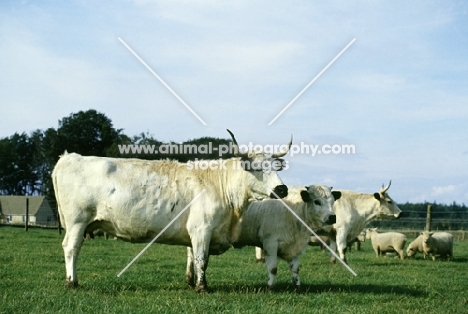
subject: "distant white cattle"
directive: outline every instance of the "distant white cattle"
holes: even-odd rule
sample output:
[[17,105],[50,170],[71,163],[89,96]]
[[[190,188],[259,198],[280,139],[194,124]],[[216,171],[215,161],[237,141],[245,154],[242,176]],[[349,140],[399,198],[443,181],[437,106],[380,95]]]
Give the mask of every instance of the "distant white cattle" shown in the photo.
[[361,243],[366,241],[366,233],[363,229],[363,231],[361,231],[359,235],[347,243],[347,251],[351,252],[353,244],[355,243],[355,249],[358,251],[362,250],[361,249]]
[[366,238],[371,240],[372,245],[377,257],[378,257],[384,253],[391,252],[396,252],[402,260],[404,258],[404,247],[408,238],[404,234],[396,232],[392,232],[378,233],[376,228],[370,228],[366,230]]
[[61,156],[54,169],[52,177],[59,212],[62,225],[67,231],[62,244],[64,249],[67,286],[77,286],[76,263],[85,232],[90,232],[99,228],[125,241],[136,242],[151,242],[197,195],[201,195],[156,241],[160,243],[188,246],[192,262],[192,280],[194,275],[193,264],[196,269],[196,291],[205,291],[207,288],[205,276],[209,255],[221,254],[230,248],[237,229],[238,220],[253,199],[263,199],[269,197],[272,189],[282,198],[287,194],[287,187],[283,185],[275,170],[267,171],[257,166],[271,163],[287,153],[292,141],[286,149],[275,155],[269,155],[259,152],[239,153],[238,146],[233,134],[228,130],[233,139],[235,152],[238,157],[227,160],[211,160],[209,168],[189,168],[188,164],[166,160],[151,161],[147,160],[94,157],[86,157],[74,153]]
[[430,254],[435,261],[435,256],[438,255],[442,258],[446,258],[453,261],[453,241],[454,243],[453,237],[450,233],[444,232],[431,232],[425,231],[421,233],[422,237],[423,251],[425,260]]
[[[322,251],[325,247],[323,243],[324,241],[326,245],[330,245],[330,240],[329,236],[324,235],[323,235],[317,237],[320,237],[322,241],[321,241],[315,236],[310,236],[309,242],[309,246],[318,246]],[[363,230],[359,235],[347,243],[347,250],[351,251],[352,247],[355,242],[355,246],[358,251],[361,249],[361,242],[365,242],[365,238],[366,234]]]
[[[399,218],[401,211],[387,193],[391,182],[385,188],[383,185],[379,192],[372,194],[367,194],[344,190],[334,192],[341,192],[341,198],[334,203],[334,211],[337,217],[337,223],[331,227],[323,228],[319,235],[330,235],[330,249],[338,251],[339,257],[346,262],[346,255],[347,243],[357,237],[367,224],[371,221],[376,219],[393,218]],[[332,255],[330,262],[335,263],[336,258]]]
[[323,241],[320,241],[317,237],[312,235],[309,239],[308,245],[314,247],[318,246],[322,250],[324,249],[324,245],[323,242],[328,245],[330,244],[330,238],[327,236],[317,236]]
[[242,218],[240,235],[233,247],[242,247],[248,245],[263,248],[267,270],[269,275],[268,286],[272,287],[277,271],[278,256],[288,262],[292,275],[293,284],[299,287],[300,283],[299,273],[299,255],[305,251],[310,235],[310,231],[285,207],[284,203],[298,215],[310,228],[315,229],[320,227],[324,224],[331,224],[336,221],[336,217],[332,210],[334,198],[329,187],[318,185],[312,185],[305,188],[290,187],[288,195],[284,202],[277,200],[265,200],[252,203]]

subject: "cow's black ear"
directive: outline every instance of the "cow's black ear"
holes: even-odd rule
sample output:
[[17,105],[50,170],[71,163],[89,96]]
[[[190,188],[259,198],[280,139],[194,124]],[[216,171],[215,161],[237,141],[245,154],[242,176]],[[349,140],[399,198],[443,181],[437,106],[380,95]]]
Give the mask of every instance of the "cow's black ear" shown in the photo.
[[340,198],[342,194],[340,191],[333,191],[331,192],[334,197],[335,201],[339,199],[340,199]]
[[380,201],[380,194],[376,192],[375,194],[374,192],[374,198]]
[[309,193],[306,191],[304,190],[300,192],[300,194],[302,198],[302,199],[304,202],[308,202],[312,200],[311,199]]

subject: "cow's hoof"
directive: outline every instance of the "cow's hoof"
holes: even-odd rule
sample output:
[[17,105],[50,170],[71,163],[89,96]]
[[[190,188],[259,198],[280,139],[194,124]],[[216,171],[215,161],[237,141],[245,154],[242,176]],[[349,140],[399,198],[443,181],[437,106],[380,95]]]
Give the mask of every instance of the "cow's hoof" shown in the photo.
[[77,288],[78,286],[78,282],[76,281],[67,281],[65,285],[65,287],[70,289]]
[[302,290],[302,286],[300,285],[295,285],[293,286],[294,292],[301,292]]
[[200,293],[209,293],[209,291],[207,287],[205,286],[196,286],[195,288],[195,292]]
[[335,264],[336,262],[336,258],[331,258],[330,261],[331,264]]
[[265,263],[265,259],[263,258],[259,259],[256,259],[256,263]]
[[187,285],[188,285],[193,288],[195,287],[195,283],[194,278],[190,276],[186,276],[186,281]]

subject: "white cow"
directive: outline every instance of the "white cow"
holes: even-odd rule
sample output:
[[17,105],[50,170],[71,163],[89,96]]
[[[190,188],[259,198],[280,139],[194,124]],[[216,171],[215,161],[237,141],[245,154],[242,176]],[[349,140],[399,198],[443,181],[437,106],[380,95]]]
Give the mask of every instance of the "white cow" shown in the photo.
[[287,198],[283,201],[277,200],[265,200],[252,203],[242,218],[241,231],[238,240],[234,243],[234,247],[242,247],[247,245],[260,247],[264,249],[266,265],[269,276],[268,284],[269,288],[273,285],[277,271],[278,256],[288,262],[292,275],[293,284],[299,287],[300,283],[299,273],[299,255],[305,251],[311,233],[288,209],[285,204],[297,214],[310,228],[315,229],[320,227],[324,224],[331,224],[336,222],[336,217],[332,210],[334,198],[329,187],[318,185],[312,185],[308,187],[296,188],[290,186]]
[[269,155],[258,152],[239,154],[238,145],[232,133],[228,130],[232,137],[234,144],[235,154],[241,156],[225,160],[210,160],[210,168],[203,170],[192,167],[188,170],[188,164],[167,160],[150,161],[146,160],[97,157],[86,157],[74,153],[61,156],[52,173],[52,178],[62,226],[67,230],[62,244],[65,257],[67,286],[72,287],[77,286],[76,263],[85,232],[90,232],[99,228],[125,241],[136,242],[150,242],[160,232],[199,194],[200,196],[188,209],[165,230],[156,242],[191,247],[191,257],[194,262],[197,274],[196,291],[207,291],[207,286],[205,276],[209,255],[221,254],[231,247],[231,242],[235,239],[238,221],[253,199],[263,199],[269,197],[272,190],[281,197],[287,196],[287,188],[274,170],[266,171],[251,165],[264,165],[286,154],[292,142],[292,138],[285,150],[275,155]]
[[[334,203],[334,211],[337,217],[337,223],[329,228],[323,230],[330,235],[330,248],[338,251],[339,257],[346,262],[346,253],[347,243],[356,238],[367,224],[371,221],[376,219],[391,218],[399,218],[401,211],[387,193],[391,184],[391,180],[387,187],[382,186],[382,188],[379,192],[372,194],[367,194],[344,190],[341,191],[341,198]],[[332,254],[331,262],[335,264],[335,258]]]

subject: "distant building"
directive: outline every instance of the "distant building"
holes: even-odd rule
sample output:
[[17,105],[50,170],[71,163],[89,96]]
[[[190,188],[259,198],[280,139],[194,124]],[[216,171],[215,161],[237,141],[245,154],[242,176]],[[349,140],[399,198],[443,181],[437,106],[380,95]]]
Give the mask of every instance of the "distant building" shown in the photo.
[[24,224],[26,220],[26,199],[29,199],[29,226],[57,226],[57,221],[56,216],[45,196],[4,196],[0,195],[0,214],[1,223],[6,224]]

